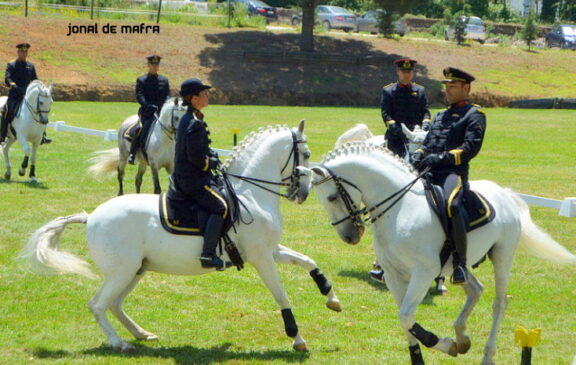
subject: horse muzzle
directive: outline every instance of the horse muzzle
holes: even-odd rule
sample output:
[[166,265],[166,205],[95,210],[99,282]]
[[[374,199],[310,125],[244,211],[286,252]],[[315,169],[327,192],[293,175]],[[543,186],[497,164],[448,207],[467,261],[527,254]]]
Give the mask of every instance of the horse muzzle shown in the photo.
[[356,225],[353,229],[353,231],[349,231],[349,234],[342,234],[341,237],[346,243],[351,245],[355,245],[359,243],[365,231],[365,227],[364,226],[360,226],[356,227]]

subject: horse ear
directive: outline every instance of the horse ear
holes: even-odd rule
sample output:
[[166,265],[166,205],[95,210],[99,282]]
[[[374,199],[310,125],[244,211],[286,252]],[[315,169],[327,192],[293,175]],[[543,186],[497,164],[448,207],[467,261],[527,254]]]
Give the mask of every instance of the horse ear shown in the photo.
[[405,135],[409,140],[413,140],[414,136],[414,133],[403,123],[401,123],[401,125],[403,132]]
[[298,132],[301,136],[302,135],[304,130],[305,124],[305,119],[302,119],[299,123],[298,128]]
[[323,167],[317,166],[315,166],[311,168],[312,172],[317,175],[323,178],[327,177],[328,173],[327,172]]

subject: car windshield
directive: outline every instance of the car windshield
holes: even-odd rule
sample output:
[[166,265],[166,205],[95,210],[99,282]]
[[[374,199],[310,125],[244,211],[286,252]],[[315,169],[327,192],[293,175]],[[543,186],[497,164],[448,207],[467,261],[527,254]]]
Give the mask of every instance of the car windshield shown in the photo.
[[339,7],[332,6],[328,8],[331,13],[338,14],[354,14],[349,11],[349,10]]
[[562,29],[563,33],[566,35],[576,35],[576,27],[567,26],[563,26]]
[[253,1],[249,1],[251,2],[253,6],[260,7],[266,7],[266,8],[270,7],[269,5],[261,1],[255,0],[251,0]]
[[475,25],[483,25],[483,21],[479,18],[472,17],[470,18],[469,19],[468,24]]

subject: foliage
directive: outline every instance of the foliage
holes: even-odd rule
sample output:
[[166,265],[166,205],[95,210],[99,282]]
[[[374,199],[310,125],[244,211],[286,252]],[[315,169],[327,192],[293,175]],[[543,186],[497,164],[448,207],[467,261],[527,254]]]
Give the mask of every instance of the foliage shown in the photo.
[[536,39],[537,35],[537,29],[534,20],[534,16],[532,12],[530,12],[525,21],[524,26],[521,32],[521,36],[524,41],[525,41],[529,48],[530,50],[531,46],[531,42]]
[[228,17],[230,13],[230,27],[249,27],[264,28],[266,24],[266,20],[265,17],[256,15],[252,17],[249,13],[246,5],[242,3],[235,3],[229,9],[226,5],[216,8],[215,13],[223,16],[221,23],[223,25],[228,25]]
[[446,26],[445,22],[438,22],[434,24],[428,29],[428,30],[430,34],[437,38],[443,38],[447,26]]
[[327,3],[330,5],[339,6],[357,13],[362,13],[374,9],[374,5],[372,0],[331,0]]
[[571,1],[565,0],[567,1],[563,1],[561,6],[560,7],[559,12],[560,16],[559,16],[562,21],[565,21],[576,22],[576,3],[575,1]]
[[452,17],[451,25],[454,30],[454,38],[458,45],[460,45],[464,42],[466,34],[466,25],[469,19],[468,17],[464,17],[462,12],[458,12]]

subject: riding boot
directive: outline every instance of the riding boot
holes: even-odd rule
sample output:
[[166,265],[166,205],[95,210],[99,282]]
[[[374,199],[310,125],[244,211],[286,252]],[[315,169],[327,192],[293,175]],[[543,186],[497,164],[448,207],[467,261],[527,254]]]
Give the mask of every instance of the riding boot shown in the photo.
[[213,214],[209,216],[204,232],[204,241],[202,253],[200,258],[201,264],[203,268],[215,268],[218,270],[225,270],[225,263],[216,255],[216,250],[221,234],[224,218],[218,215]]
[[2,143],[6,140],[8,126],[7,117],[5,114],[5,112],[2,112],[0,116],[0,143]]
[[468,275],[466,266],[467,242],[466,224],[462,213],[459,210],[451,219],[451,235],[452,241],[455,246],[455,251],[453,257],[453,261],[454,271],[451,280],[452,284],[458,285],[463,284],[467,281],[467,277]]
[[46,132],[44,132],[43,135],[40,145],[41,143],[41,145],[46,144],[50,144],[52,141],[53,140],[47,137]]
[[131,144],[130,150],[130,154],[128,159],[128,163],[132,165],[136,164],[135,163],[135,158],[139,148],[139,136],[135,136]]

